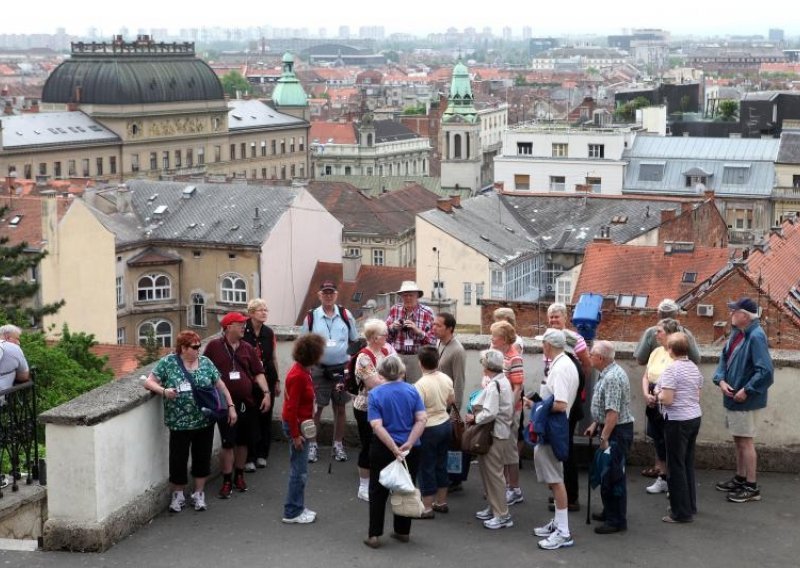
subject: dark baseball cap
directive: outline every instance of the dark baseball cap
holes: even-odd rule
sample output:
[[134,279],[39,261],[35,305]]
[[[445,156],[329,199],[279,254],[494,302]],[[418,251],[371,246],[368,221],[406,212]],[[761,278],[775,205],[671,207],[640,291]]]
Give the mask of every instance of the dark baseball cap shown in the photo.
[[742,310],[754,314],[758,314],[758,306],[751,298],[744,297],[735,302],[730,302],[727,304],[729,309],[733,311],[738,310]]
[[320,286],[320,291],[331,290],[336,291],[337,289],[336,283],[330,280],[324,280]]

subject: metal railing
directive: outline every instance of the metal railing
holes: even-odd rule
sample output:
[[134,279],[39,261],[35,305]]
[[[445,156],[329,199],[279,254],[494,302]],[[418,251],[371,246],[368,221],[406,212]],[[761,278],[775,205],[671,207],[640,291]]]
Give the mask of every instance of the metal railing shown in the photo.
[[[4,473],[12,491],[18,491],[23,469],[27,472],[25,483],[29,485],[35,480],[39,480],[39,456],[37,422],[36,388],[33,380],[0,391],[0,464],[7,464]],[[0,499],[4,496],[0,486]]]

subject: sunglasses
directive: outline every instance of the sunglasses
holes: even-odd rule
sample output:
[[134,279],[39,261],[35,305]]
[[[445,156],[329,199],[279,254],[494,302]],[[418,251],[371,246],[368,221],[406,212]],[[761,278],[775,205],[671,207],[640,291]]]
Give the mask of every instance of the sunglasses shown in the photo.
[[189,345],[188,347],[194,350],[198,350],[201,348],[201,344],[191,344],[193,345]]

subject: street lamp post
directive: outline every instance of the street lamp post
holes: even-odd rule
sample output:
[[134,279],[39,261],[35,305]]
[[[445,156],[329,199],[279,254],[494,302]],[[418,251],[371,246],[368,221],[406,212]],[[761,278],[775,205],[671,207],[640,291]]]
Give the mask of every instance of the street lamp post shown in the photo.
[[443,299],[442,294],[442,285],[440,277],[440,249],[434,246],[432,250],[436,255],[436,262],[437,272],[436,287],[438,299],[440,301]]

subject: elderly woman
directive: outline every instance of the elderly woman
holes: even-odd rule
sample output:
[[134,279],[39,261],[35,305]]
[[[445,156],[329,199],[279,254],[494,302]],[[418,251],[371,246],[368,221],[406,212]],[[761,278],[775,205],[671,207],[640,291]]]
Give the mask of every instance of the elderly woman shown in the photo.
[[479,466],[488,506],[475,514],[477,518],[484,521],[484,526],[489,529],[499,529],[513,526],[505,491],[504,465],[509,461],[509,456],[516,453],[516,437],[513,428],[513,409],[512,388],[504,370],[504,356],[500,351],[492,349],[481,353],[480,362],[482,366],[485,386],[473,404],[473,413],[465,414],[465,423],[483,424],[492,422],[492,435],[494,440],[487,454],[479,456]]
[[[673,360],[666,348],[667,337],[678,331],[679,327],[677,320],[666,318],[659,321],[656,327],[656,340],[659,345],[650,355],[647,366],[642,378],[642,393],[647,405],[646,410],[647,423],[646,428],[646,433],[653,441],[655,448],[655,465],[648,470],[657,471],[657,479],[645,490],[651,494],[656,494],[668,491],[667,476],[666,451],[663,428],[663,418],[657,407],[657,402],[655,392],[656,386],[664,370],[672,364]],[[642,473],[646,474],[650,472],[646,470]]]
[[195,387],[215,386],[226,401],[228,408],[228,424],[235,424],[237,416],[231,397],[217,369],[209,359],[200,355],[201,339],[194,331],[183,331],[177,336],[175,353],[162,357],[143,384],[146,389],[164,398],[164,421],[169,431],[169,480],[172,486],[172,498],[169,508],[170,512],[179,513],[185,506],[184,488],[187,483],[187,461],[191,452],[191,472],[194,479],[194,492],[190,495],[195,511],[206,511],[204,488],[209,472],[214,434],[214,423],[203,414],[196,403],[192,392]]
[[290,524],[305,524],[315,522],[316,513],[305,507],[304,494],[308,478],[308,458],[309,446],[301,430],[301,424],[313,419],[315,395],[310,368],[319,363],[326,346],[326,340],[318,334],[309,333],[297,338],[293,348],[293,356],[294,362],[287,373],[285,384],[285,398],[282,411],[283,430],[291,442],[289,446],[290,466],[287,495],[285,501],[282,522]]
[[509,323],[504,321],[494,322],[490,328],[491,338],[491,347],[501,352],[504,357],[503,370],[511,385],[514,404],[514,416],[513,429],[517,434],[516,438],[517,442],[514,446],[515,450],[506,455],[507,462],[505,466],[507,486],[506,498],[509,505],[513,505],[525,501],[519,483],[519,458],[523,404],[522,397],[524,374],[522,356],[516,345],[517,337],[514,327]]
[[381,361],[394,352],[391,346],[387,344],[388,329],[384,321],[377,319],[368,319],[364,325],[364,335],[368,345],[358,353],[355,362],[354,371],[359,390],[353,402],[353,414],[357,424],[361,447],[358,458],[359,480],[358,499],[369,502],[369,460],[372,431],[368,418],[368,400],[370,390],[383,383],[383,379],[377,374],[377,367]]
[[[381,470],[394,460],[405,457],[412,479],[416,479],[419,459],[419,439],[425,428],[427,417],[423,402],[417,390],[411,385],[403,381],[405,374],[405,366],[398,356],[389,356],[378,365],[378,373],[385,382],[369,392],[368,417],[375,437],[370,447],[369,526],[368,538],[364,540],[365,545],[378,549],[381,544],[379,538],[383,533],[385,510],[389,492],[379,481]],[[401,542],[408,542],[410,537],[411,518],[394,515],[394,530],[391,536]]]
[[428,418],[424,432],[421,437],[421,452],[419,472],[419,484],[423,503],[425,508],[422,514],[423,519],[434,518],[435,512],[448,513],[447,494],[450,482],[447,470],[447,454],[450,447],[452,432],[452,425],[449,418],[448,409],[455,401],[455,393],[452,379],[445,374],[437,370],[439,361],[438,350],[432,346],[422,346],[418,353],[422,376],[414,385],[422,398]]
[[[266,302],[262,298],[251,299],[247,306],[248,316],[245,326],[243,340],[254,347],[263,365],[271,401],[273,401],[268,410],[259,414],[258,418],[259,430],[259,437],[248,447],[248,458],[245,467],[245,471],[252,472],[257,468],[265,468],[270,451],[272,436],[272,421],[274,402],[281,393],[276,354],[276,338],[274,332],[266,323],[269,312]],[[259,406],[264,395],[260,388],[256,388],[253,395],[257,396],[256,402]]]
[[669,523],[690,522],[697,511],[694,464],[695,446],[701,423],[700,393],[703,381],[703,377],[696,364],[689,360],[690,343],[686,334],[679,332],[670,335],[667,341],[667,349],[675,361],[662,374],[657,387],[657,398],[662,407],[667,463],[669,470],[668,478],[670,511],[662,520]]

